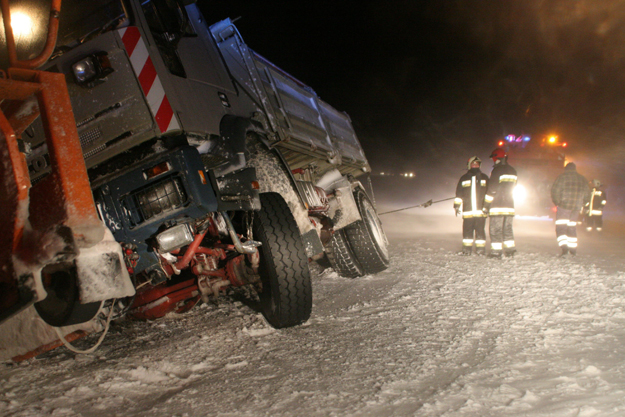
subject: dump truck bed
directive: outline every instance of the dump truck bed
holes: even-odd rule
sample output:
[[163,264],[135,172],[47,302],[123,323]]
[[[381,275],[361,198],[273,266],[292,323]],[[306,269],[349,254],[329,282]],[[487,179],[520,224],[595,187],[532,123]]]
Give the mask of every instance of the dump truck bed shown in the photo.
[[244,43],[236,28],[228,18],[212,26],[211,30],[237,88],[243,93],[251,97],[262,114],[266,114],[265,124],[275,135],[272,139],[276,142],[276,146],[281,148],[292,169],[303,167],[313,162],[318,165],[334,165],[345,173],[357,174],[369,171],[369,165],[348,115],[339,111],[319,98],[313,89],[252,50]]

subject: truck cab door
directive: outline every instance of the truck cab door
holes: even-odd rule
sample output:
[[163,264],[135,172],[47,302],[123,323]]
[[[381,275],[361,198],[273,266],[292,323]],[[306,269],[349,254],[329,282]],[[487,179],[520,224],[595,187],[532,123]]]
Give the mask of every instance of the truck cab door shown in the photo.
[[154,62],[171,104],[180,120],[183,130],[189,132],[218,133],[221,117],[232,112],[232,98],[237,94],[211,37],[203,17],[195,4],[185,6],[183,1],[165,0],[149,0],[140,3],[146,22],[147,30],[150,34],[151,51],[157,50],[162,60],[163,67]]

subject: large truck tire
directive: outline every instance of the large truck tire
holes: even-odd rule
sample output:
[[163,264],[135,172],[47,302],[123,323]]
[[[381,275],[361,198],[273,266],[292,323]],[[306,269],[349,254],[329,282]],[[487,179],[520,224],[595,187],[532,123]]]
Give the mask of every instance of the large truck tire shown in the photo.
[[339,230],[334,233],[332,237],[325,247],[325,252],[329,262],[332,267],[340,276],[348,278],[354,278],[362,276],[365,274],[364,270],[356,258],[353,252],[349,246],[343,230]]
[[262,313],[271,326],[278,328],[291,327],[305,322],[310,316],[312,308],[312,288],[306,252],[302,242],[297,224],[285,200],[278,193],[264,193],[260,195],[261,210],[256,213],[253,225],[255,240],[261,241],[259,270],[263,289],[259,291],[260,307]]
[[372,204],[363,190],[357,189],[354,195],[355,200],[362,218],[362,219],[344,228],[349,245],[366,274],[371,274],[383,271],[388,268],[389,263],[388,240],[382,228],[380,220]]

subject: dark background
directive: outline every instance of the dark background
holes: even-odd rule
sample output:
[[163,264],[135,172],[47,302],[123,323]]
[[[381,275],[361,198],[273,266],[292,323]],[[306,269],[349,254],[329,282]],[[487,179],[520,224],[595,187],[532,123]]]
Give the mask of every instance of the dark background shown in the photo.
[[[475,154],[484,160],[483,171],[490,172],[488,156],[498,141],[508,134],[530,135],[535,143],[548,135],[557,135],[568,144],[566,155],[588,179],[597,178],[607,184],[612,201],[625,191],[625,0],[391,0],[387,1],[355,0],[197,0],[208,22],[212,23],[228,17],[234,18],[243,38],[250,47],[314,89],[319,96],[336,108],[349,114],[374,172],[412,172],[434,186],[455,183],[465,169],[467,158]],[[21,3],[36,3],[40,0],[20,0]]]
[[236,24],[246,42],[251,48],[313,88],[321,98],[350,115],[374,171],[413,171],[419,174],[436,172],[455,177],[461,174],[469,157],[475,154],[486,160],[499,139],[508,134],[528,134],[536,141],[547,135],[556,134],[568,143],[567,158],[576,162],[580,171],[589,178],[598,177],[615,188],[621,186],[625,153],[625,2],[609,0],[540,0],[358,1],[287,1],[199,0],[208,22],[240,17]]

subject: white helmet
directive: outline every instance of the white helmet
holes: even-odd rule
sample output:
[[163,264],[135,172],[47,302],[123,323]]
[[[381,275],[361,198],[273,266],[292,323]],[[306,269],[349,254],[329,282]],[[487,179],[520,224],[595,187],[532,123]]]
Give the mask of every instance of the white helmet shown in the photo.
[[596,179],[593,179],[592,182],[592,184],[594,188],[598,188],[602,185],[600,181]]
[[479,168],[480,165],[481,167],[481,159],[476,156],[472,156],[474,157],[469,158],[467,165],[467,169],[471,169],[472,168],[471,165],[475,163],[477,163]]

